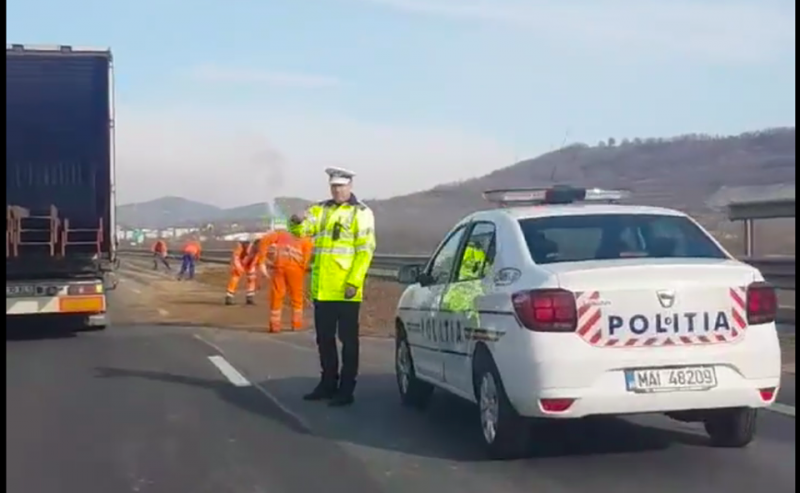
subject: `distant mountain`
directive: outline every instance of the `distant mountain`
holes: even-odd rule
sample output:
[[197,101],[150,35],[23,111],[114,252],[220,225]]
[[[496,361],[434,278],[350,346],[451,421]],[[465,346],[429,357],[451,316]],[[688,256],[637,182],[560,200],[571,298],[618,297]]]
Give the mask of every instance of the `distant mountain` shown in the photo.
[[[256,224],[262,224],[269,210],[266,202],[226,209],[215,206],[178,197],[165,197],[146,202],[123,205],[117,208],[117,221],[121,226],[131,228],[145,228],[156,229],[169,227],[192,226],[198,226],[210,223],[238,223],[243,225]],[[311,201],[295,198],[282,198],[277,198],[278,207],[281,211],[289,214],[305,209]]]
[[169,196],[145,202],[124,205],[117,207],[117,221],[120,226],[132,228],[157,228],[201,223],[216,220],[224,210],[215,206],[178,197]]
[[[485,176],[461,182],[437,186],[430,190],[382,200],[368,200],[376,215],[379,250],[386,252],[424,253],[430,251],[449,227],[466,214],[487,207],[480,192],[494,188],[545,186],[554,183],[631,189],[636,203],[676,208],[695,214],[708,224],[723,221],[725,216],[710,206],[709,200],[720,188],[795,183],[795,128],[778,128],[727,137],[689,135],[666,139],[610,139],[593,146],[577,144],[505,167]],[[261,221],[267,211],[264,204],[225,209],[173,197],[123,206],[118,209],[119,223],[151,227],[212,221],[233,222]],[[283,210],[292,212],[302,209],[310,203],[301,199],[283,198],[278,201]],[[781,233],[794,236],[793,225],[791,230]]]

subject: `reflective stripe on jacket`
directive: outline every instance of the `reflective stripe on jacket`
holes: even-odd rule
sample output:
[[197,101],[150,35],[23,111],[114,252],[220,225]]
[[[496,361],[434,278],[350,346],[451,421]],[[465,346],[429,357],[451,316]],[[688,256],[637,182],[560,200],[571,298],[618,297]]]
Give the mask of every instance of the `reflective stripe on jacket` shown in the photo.
[[[311,290],[311,298],[318,301],[350,301],[358,302],[363,299],[363,285],[376,248],[375,222],[372,210],[352,196],[349,202],[339,205],[331,200],[312,205],[307,211],[306,220],[300,224],[291,226],[293,234],[315,238],[314,242]],[[343,295],[348,284],[358,289],[356,295],[348,300]]]
[[296,268],[305,270],[312,254],[313,244],[310,239],[297,236],[287,231],[277,231],[262,239],[262,251],[261,255],[262,259],[268,268]]

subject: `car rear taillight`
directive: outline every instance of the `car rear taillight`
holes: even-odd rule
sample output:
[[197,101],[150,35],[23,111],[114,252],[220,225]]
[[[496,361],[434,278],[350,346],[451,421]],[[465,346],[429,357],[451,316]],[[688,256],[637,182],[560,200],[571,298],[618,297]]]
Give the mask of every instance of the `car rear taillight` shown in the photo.
[[776,321],[778,309],[778,302],[775,288],[769,284],[764,282],[757,282],[750,285],[747,290],[747,297],[746,304],[748,325],[754,325],[772,323]]
[[576,302],[574,293],[561,289],[539,289],[519,292],[512,295],[512,300],[515,311],[521,323],[530,330],[540,332],[575,332],[578,320]]

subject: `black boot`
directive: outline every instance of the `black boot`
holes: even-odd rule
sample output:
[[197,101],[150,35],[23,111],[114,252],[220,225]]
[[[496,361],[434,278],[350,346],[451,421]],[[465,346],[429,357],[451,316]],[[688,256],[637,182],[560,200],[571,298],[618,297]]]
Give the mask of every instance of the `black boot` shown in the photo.
[[328,404],[332,407],[342,407],[352,405],[354,402],[354,395],[355,383],[346,381],[341,383],[337,391]]
[[234,305],[234,301],[232,297],[228,296],[226,296],[225,301],[225,305],[227,306]]
[[348,406],[353,404],[355,400],[353,392],[338,391],[330,400],[327,404],[331,407],[343,407]]
[[246,300],[246,305],[255,305],[255,301],[254,301],[253,297],[247,297]]
[[337,393],[335,384],[332,385],[326,382],[320,382],[311,393],[307,394],[303,396],[303,400],[310,401],[319,401],[332,399]]

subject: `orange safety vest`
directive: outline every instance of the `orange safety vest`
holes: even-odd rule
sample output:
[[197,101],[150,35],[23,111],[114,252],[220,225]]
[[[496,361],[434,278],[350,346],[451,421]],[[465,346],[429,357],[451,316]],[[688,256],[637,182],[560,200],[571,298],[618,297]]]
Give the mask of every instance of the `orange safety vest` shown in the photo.
[[298,237],[287,231],[276,231],[265,236],[261,241],[259,247],[261,261],[265,262],[267,267],[276,269],[291,268],[297,268],[306,269],[310,261],[313,249],[313,244],[309,238]]
[[197,242],[191,241],[193,242],[189,242],[185,245],[183,250],[184,254],[188,254],[193,256],[196,258],[200,257],[201,250],[200,246]]
[[166,253],[167,251],[167,247],[166,243],[162,240],[159,240],[154,243],[152,250],[155,253]]

